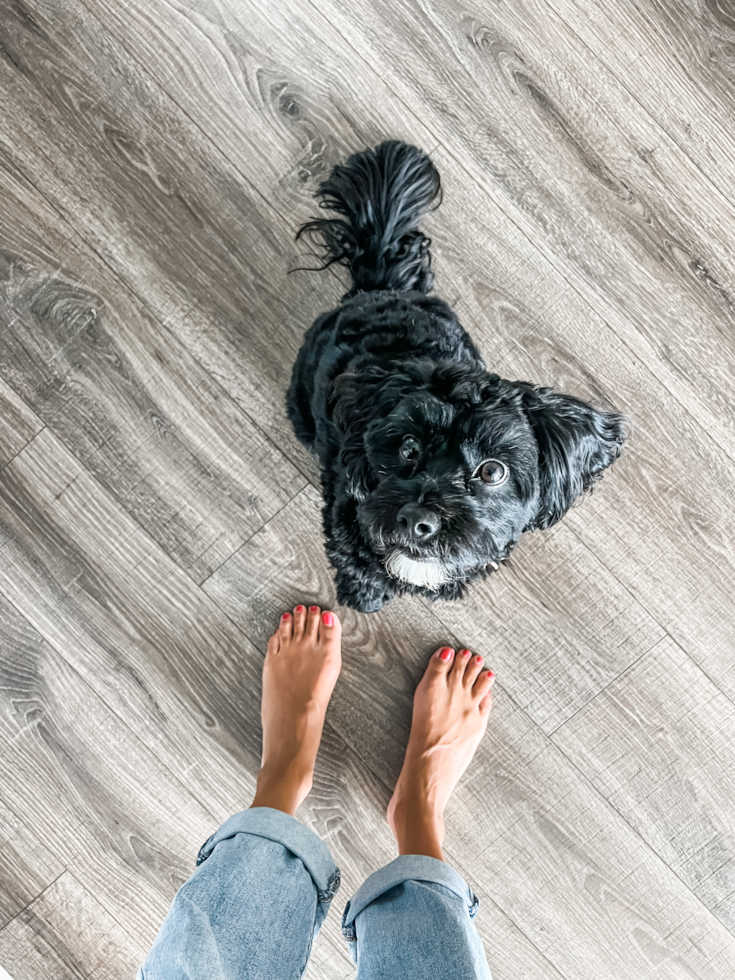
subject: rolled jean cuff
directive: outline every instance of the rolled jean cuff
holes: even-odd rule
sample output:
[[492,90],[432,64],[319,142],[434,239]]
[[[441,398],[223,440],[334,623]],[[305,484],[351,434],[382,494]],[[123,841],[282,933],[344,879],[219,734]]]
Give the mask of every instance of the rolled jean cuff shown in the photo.
[[343,914],[342,931],[346,939],[351,942],[356,941],[356,932],[355,919],[366,907],[387,891],[408,880],[425,881],[441,885],[453,892],[466,904],[470,917],[474,919],[480,902],[459,873],[444,862],[432,857],[421,855],[402,855],[368,877],[348,903]]
[[197,858],[197,867],[207,860],[218,843],[241,833],[264,838],[281,844],[300,859],[315,883],[320,905],[327,906],[337,892],[340,882],[340,873],[335,864],[328,846],[314,833],[292,816],[282,811],[266,807],[249,808],[236,814],[226,820],[214,834],[202,845]]

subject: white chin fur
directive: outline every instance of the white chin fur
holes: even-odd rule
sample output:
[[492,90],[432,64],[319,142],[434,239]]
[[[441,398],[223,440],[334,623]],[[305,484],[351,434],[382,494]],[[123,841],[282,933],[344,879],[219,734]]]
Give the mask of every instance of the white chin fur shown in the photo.
[[391,576],[408,583],[435,591],[449,580],[449,576],[444,566],[435,558],[420,560],[412,558],[399,549],[395,549],[388,554],[384,560],[385,568]]

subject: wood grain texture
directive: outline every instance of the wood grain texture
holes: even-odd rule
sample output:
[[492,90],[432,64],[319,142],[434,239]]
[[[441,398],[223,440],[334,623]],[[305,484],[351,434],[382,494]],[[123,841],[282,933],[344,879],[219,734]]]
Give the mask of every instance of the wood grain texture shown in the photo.
[[4,804],[0,802],[0,930],[64,872],[62,865]]
[[144,953],[143,948],[123,930],[100,904],[66,871],[7,926],[0,931],[0,959],[16,980],[115,980],[119,977],[133,977]]
[[[605,802],[506,692],[502,672],[496,681],[492,731],[482,745],[447,810],[447,856],[484,899],[491,898],[565,978],[650,976],[654,963],[666,963],[669,977],[727,978],[735,952],[735,938],[704,909],[688,889]],[[331,724],[379,779],[391,787],[399,769],[409,728],[412,692],[431,651],[447,641],[458,647],[465,637],[438,632],[432,609],[415,600],[391,604],[369,618],[341,609],[345,636],[345,663],[328,716]],[[308,487],[204,584],[205,589],[251,637],[259,641],[276,611],[297,597],[323,596],[330,584],[327,564],[316,542],[303,533],[309,509],[318,513],[318,495]],[[495,944],[486,923],[477,923],[492,961]]]
[[[510,377],[530,377],[603,405],[615,404],[633,416],[633,434],[622,456],[592,495],[566,516],[563,524],[666,631],[672,635],[731,698],[735,698],[732,669],[732,622],[735,618],[735,532],[731,502],[735,493],[735,467],[673,396],[605,326],[588,317],[561,280],[551,279],[524,298],[512,278],[531,284],[544,276],[545,264],[508,235],[500,241],[489,226],[494,217],[481,196],[468,196],[462,184],[447,194],[442,210],[451,213],[453,227],[462,223],[474,247],[452,264],[465,303],[474,295],[485,298],[484,310],[471,322],[483,353],[499,346]],[[516,624],[521,635],[526,625]],[[698,474],[693,482],[685,474]]]
[[[62,735],[53,737],[49,758],[42,764],[18,738],[12,740],[11,777],[4,785],[6,803],[22,809],[31,831],[55,842],[54,851],[73,874],[134,935],[150,946],[175,890],[190,874],[198,847],[228,815],[250,804],[260,757],[259,697],[262,656],[224,615],[91,478],[47,429],[3,470],[0,485],[0,586],[44,638],[42,665],[49,663],[48,642],[65,656],[56,669],[81,675],[110,715],[96,727],[112,726],[112,731],[86,730],[67,748],[76,723],[93,708],[76,705],[63,680],[53,680]],[[329,841],[341,866],[346,888],[356,888],[380,857],[389,861],[396,853],[386,824],[374,814],[388,803],[385,789],[364,773],[338,737],[326,735],[318,786],[301,818]],[[33,678],[41,668],[27,651],[14,669],[33,690],[9,698],[5,709],[12,713],[14,702],[35,704]],[[347,955],[336,918],[324,936],[345,966]],[[134,732],[125,739],[113,729],[117,717]],[[122,760],[110,756],[109,740],[119,747]],[[62,743],[62,767],[55,758],[57,741]],[[366,842],[360,849],[347,846],[353,839]],[[158,797],[166,801],[163,812],[156,811]],[[92,759],[86,738],[97,748]],[[35,726],[24,720],[30,736]],[[113,861],[123,865],[109,873]],[[134,815],[126,810],[135,801]]]
[[[215,605],[176,567],[69,455],[51,433],[46,430],[2,472],[0,483],[0,527],[5,530],[0,549],[0,587],[17,601],[30,621],[64,656],[177,780],[199,801],[186,816],[189,827],[203,810],[215,816],[196,846],[228,815],[251,800],[260,756],[259,702],[262,655]],[[299,817],[327,841],[342,871],[344,901],[369,873],[397,855],[383,815],[390,793],[333,729],[328,720],[313,791]],[[105,894],[105,906],[136,935],[151,941],[170,899],[168,879],[159,885],[165,896],[156,909],[148,906],[152,899],[145,888],[135,909],[119,907],[129,896],[110,897],[96,882],[96,875],[109,875],[109,854],[105,850],[102,862],[65,864],[94,895]],[[529,978],[543,978],[549,965],[501,910],[490,904],[486,921]],[[157,873],[166,879],[167,862],[177,860],[187,868],[195,849],[173,849],[171,829],[147,825],[140,830],[142,861],[158,861]],[[312,967],[317,977],[342,977],[349,962],[336,915],[329,918]],[[34,829],[70,803],[46,781],[61,778],[49,763],[50,776],[32,778]],[[99,777],[90,789],[91,803],[100,807],[99,819],[117,808],[117,774],[111,785]],[[79,831],[73,812],[55,831],[58,848],[79,848]],[[171,792],[164,778],[140,775],[165,795]],[[21,773],[12,799],[21,800]],[[133,865],[125,875],[147,873]],[[412,625],[407,615],[401,623],[405,631]],[[395,768],[401,761],[396,753],[390,758]],[[96,737],[104,756],[105,739]],[[430,643],[430,622],[423,645]],[[127,790],[133,800],[142,791]],[[81,713],[74,710],[66,725]],[[342,697],[349,693],[341,681]]]
[[502,896],[502,908],[566,978],[663,976],[690,980],[731,976],[735,955],[734,938],[705,908],[626,823],[620,819],[568,761],[503,694],[501,688],[494,704],[495,724],[490,737],[483,742],[466,781],[461,784],[451,806],[454,824],[463,823],[465,836],[447,841],[446,856],[470,881],[485,882],[495,896]]
[[[0,317],[6,325],[0,337],[0,372],[85,465],[195,580],[203,579],[299,490],[307,482],[173,336],[134,297],[28,184],[0,165],[0,217],[4,263],[0,278]],[[9,416],[18,438],[26,431]],[[59,268],[56,256],[63,256],[64,268]]]
[[[4,484],[6,506],[0,508],[0,521],[16,540],[25,540],[24,555],[5,542],[1,554],[8,573],[2,584],[18,599],[23,598],[26,614],[56,644],[129,725],[217,817],[206,832],[252,797],[259,756],[259,674],[261,657],[213,604],[205,602],[184,574],[163,557],[122,511],[99,490],[48,432],[14,461],[16,481]],[[344,900],[369,873],[395,856],[395,847],[382,814],[390,794],[328,724],[321,750],[314,791],[299,816],[328,842],[342,871]],[[515,977],[511,964],[529,978],[555,977],[545,959],[498,907],[487,901],[485,916],[489,935],[503,946],[500,961],[508,967],[500,976]],[[349,975],[349,962],[335,915],[329,921],[314,953],[313,975],[330,978]],[[38,795],[31,807],[43,821],[44,799],[53,815],[66,806],[63,793],[37,777],[28,781]],[[162,918],[169,895],[153,910],[148,909],[145,890],[135,910],[117,911],[118,916],[148,915],[148,931],[134,933],[149,941]],[[102,866],[67,865],[96,894],[100,894],[94,875],[109,875],[110,855],[103,851]],[[162,843],[142,848],[141,860],[157,858],[157,874],[167,865],[158,853],[172,833],[153,826],[145,831]],[[77,822],[70,815],[55,832],[59,848],[79,848]],[[103,815],[111,808],[107,781],[97,779],[89,793]],[[192,851],[176,851],[177,859],[186,867]],[[23,493],[17,471],[23,466],[28,488]],[[114,528],[119,523],[115,540],[98,528]],[[118,906],[104,891],[106,908]],[[236,737],[228,737],[227,725],[237,729]],[[408,631],[412,621],[406,616],[401,625]],[[155,787],[161,777],[145,776]],[[75,540],[65,538],[71,524]],[[199,803],[186,818],[195,819]],[[163,851],[169,861],[171,844]]]
[[[394,129],[399,136],[408,128],[428,147],[440,142],[589,301],[697,418],[705,419],[703,401],[711,401],[706,425],[728,453],[732,445],[730,358],[716,367],[711,356],[723,345],[731,351],[730,255],[735,211],[542,0],[521,5],[495,4],[468,14],[453,5],[369,4],[354,11],[334,0],[316,5],[351,43],[346,46],[327,23],[319,25],[307,0],[293,3],[281,13],[255,1],[246,7],[223,0],[203,0],[192,6],[160,1],[156,15],[169,27],[168,33],[145,31],[150,11],[135,4],[123,14],[113,0],[87,0],[91,10],[104,10],[105,22],[231,159],[242,160],[255,124],[268,161],[258,157],[253,169],[265,173],[281,160],[284,146],[301,137],[298,150],[270,183],[269,199],[280,202],[298,177],[320,176],[335,126],[358,115],[343,104],[344,65],[354,80],[352,100],[360,103],[360,118],[377,121],[379,131],[395,123],[395,92],[411,112]],[[266,82],[276,75],[280,109],[288,117],[288,132],[265,98]],[[202,96],[213,87],[227,95],[218,108]],[[322,129],[325,112],[333,129]],[[322,35],[320,46],[314,44],[315,29]],[[310,76],[297,66],[312,64]],[[381,99],[370,97],[379,87]]]
[[0,740],[3,762],[3,794],[8,807],[23,815],[23,824],[64,869],[109,912],[128,934],[149,945],[174,893],[190,873],[199,846],[212,831],[213,820],[209,813],[180,785],[79,676],[6,599],[0,596],[4,639],[1,662],[3,691]]
[[602,5],[590,0],[548,0],[550,4],[580,38],[613,73],[633,96],[731,202],[735,185],[735,143],[732,123],[735,116],[735,16],[731,4],[717,0],[650,0],[644,3],[626,2]]
[[735,726],[735,707],[670,638],[665,639],[648,655],[611,683],[606,689],[554,733],[553,740],[625,818],[731,932],[735,933],[735,748],[732,737]]
[[[732,563],[726,557],[724,568],[709,570],[700,563],[689,578],[685,570],[693,550],[700,551],[699,532],[687,522],[672,525],[668,514],[686,508],[702,509],[694,494],[687,494],[678,477],[682,454],[715,485],[729,487],[717,504],[727,514],[733,482],[732,466],[715,449],[670,394],[527,242],[496,207],[484,200],[448,154],[441,150],[434,155],[445,179],[446,196],[442,210],[431,221],[440,292],[459,299],[458,308],[494,367],[494,352],[512,350],[515,344],[535,355],[514,366],[540,381],[553,372],[554,380],[567,389],[601,403],[616,402],[635,418],[637,455],[628,454],[621,464],[625,498],[615,502],[602,532],[595,537],[597,559],[606,563],[612,526],[624,526],[633,514],[642,516],[634,534],[646,534],[641,522],[650,522],[651,547],[641,554],[625,545],[622,556],[626,566],[620,573],[625,589],[640,588],[647,574],[658,603],[652,615],[705,658],[714,673],[729,685],[730,641],[723,612],[730,606],[723,583],[733,579]],[[257,126],[258,144],[271,149],[280,140],[279,171],[259,158],[252,168],[252,180],[261,180],[271,199],[298,208],[302,187],[285,201],[286,185],[277,177],[296,168],[298,144],[284,161],[284,148],[299,138],[303,149],[326,119],[345,128],[346,113],[335,119],[334,105],[341,105],[339,81],[351,52],[329,36],[336,53],[319,48],[319,87],[293,76],[292,64],[309,63],[309,29],[279,32],[259,12],[205,4],[189,11],[166,3],[158,13],[171,27],[169,34],[139,30],[147,14],[135,5],[130,10],[141,20],[138,26],[112,4],[104,7],[106,18],[161,80],[216,141],[244,162],[248,137]],[[277,68],[292,105],[299,107],[292,127],[284,135],[282,119],[262,106],[226,54],[240,36],[248,39],[248,67],[255,75],[262,58],[272,74]],[[222,106],[238,105],[240,122],[231,126],[218,110],[204,112],[195,94],[208,84],[226,93]],[[192,89],[177,83],[173,66],[182,55],[165,41],[184,32],[188,68],[197,80]],[[708,603],[700,603],[701,619],[683,600],[682,591],[706,593],[710,576],[715,578]],[[729,553],[729,521],[703,516],[715,534],[728,538],[719,548],[725,556]],[[702,620],[713,621],[723,626],[716,642],[703,641]],[[671,442],[672,428],[687,447],[661,455],[662,439]],[[364,84],[356,89],[370,91],[372,82],[352,53],[351,69],[364,75]],[[661,520],[667,523],[665,549],[654,541]],[[332,155],[331,132],[319,130],[325,154]],[[579,517],[584,528],[593,521],[586,504]],[[290,61],[275,62],[275,53],[287,46]],[[610,495],[607,482],[599,493],[603,508]],[[373,104],[359,106],[367,117],[377,114]],[[466,250],[466,240],[481,244],[481,249]],[[325,76],[333,87],[325,96]]]
[[0,377],[0,470],[43,428],[43,424],[34,414],[12,388]]
[[735,419],[732,409],[735,373],[732,339],[735,286],[730,258],[735,244],[735,210],[543,0],[525,0],[521,3],[479,3],[470,13],[459,3],[376,2],[353,9],[338,0],[320,0],[315,4],[351,44],[353,55],[369,63],[479,184],[695,417],[701,420],[726,453],[733,455]]
[[[144,296],[145,305],[186,344],[193,355],[289,457],[307,460],[284,415],[283,396],[303,331],[320,311],[331,281],[333,301],[338,296],[338,283],[327,275],[320,297],[315,295],[310,277],[302,273],[286,276],[293,250],[294,226],[282,229],[271,206],[245,180],[88,12],[73,0],[62,4],[7,5],[1,36],[8,56],[0,61],[0,85],[6,93],[9,110],[3,145],[9,158],[129,286]],[[24,131],[23,141],[9,140],[8,133]]]

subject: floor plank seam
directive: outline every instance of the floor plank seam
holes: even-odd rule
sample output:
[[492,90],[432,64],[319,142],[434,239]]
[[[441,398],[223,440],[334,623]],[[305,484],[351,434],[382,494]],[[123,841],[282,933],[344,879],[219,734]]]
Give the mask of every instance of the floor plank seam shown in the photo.
[[[589,551],[600,564],[605,568],[618,584],[631,598],[635,604],[645,611],[654,623],[667,635],[671,635],[672,640],[681,648],[692,661],[723,695],[735,705],[735,699],[715,681],[691,654],[685,641],[676,638],[659,620],[652,610],[634,593],[616,573],[594,549],[589,548],[581,535],[568,521],[565,525],[582,547]],[[536,359],[526,352],[529,359],[536,365]],[[654,648],[660,640],[659,638],[647,652]],[[600,492],[604,492],[604,488],[593,488]]]
[[[668,639],[674,642],[670,634],[666,633],[654,642],[651,647],[641,654],[601,688],[590,698],[570,715],[561,722],[552,730],[548,732],[548,736],[551,741],[554,741],[553,736],[570,721],[591,704],[611,686],[639,664],[661,643]],[[685,655],[691,661],[694,666],[698,666],[696,664],[686,652],[682,650]],[[567,755],[562,748],[562,754]]]
[[[728,936],[735,936],[735,931],[731,930],[715,915],[713,911],[682,877],[675,869],[671,867],[646,839],[639,833],[627,819],[601,791],[596,788],[593,781],[577,766],[575,762],[562,751],[561,753],[580,777],[591,789],[603,803],[608,810],[616,815],[630,830],[639,840],[655,861],[659,865],[678,880],[684,889],[692,896],[703,911],[717,922],[718,926],[726,932]],[[550,740],[553,745],[558,749],[557,744]]]
[[[249,801],[260,764],[259,675],[269,632],[294,601],[334,602],[334,571],[324,556],[318,469],[295,439],[282,402],[303,321],[330,307],[346,270],[329,268],[331,279],[295,272],[289,241],[326,169],[370,140],[398,136],[427,147],[447,179],[446,250],[430,224],[456,305],[503,378],[532,377],[605,408],[624,401],[641,429],[594,497],[547,536],[527,536],[501,577],[476,584],[459,605],[401,598],[375,618],[336,607],[344,623],[344,672],[327,720],[314,790],[299,816],[332,847],[348,889],[395,853],[383,814],[408,734],[411,696],[436,634],[453,646],[462,634],[500,675],[488,738],[450,806],[446,858],[482,896],[478,933],[499,976],[533,980],[669,976],[729,980],[735,958],[735,828],[731,828],[735,687],[730,676],[735,534],[728,522],[735,472],[728,392],[735,390],[734,303],[727,244],[735,241],[735,207],[714,182],[728,174],[726,124],[735,104],[727,85],[735,20],[715,5],[671,13],[662,0],[603,10],[595,0],[536,0],[469,11],[457,0],[424,8],[378,0],[350,12],[337,0],[296,0],[284,11],[250,0],[69,0],[59,21],[34,0],[7,22],[10,136],[0,151],[8,222],[2,307],[16,325],[2,345],[0,437],[12,457],[1,464],[0,605],[6,600],[5,704],[0,751],[10,761],[0,815],[8,883],[2,950],[39,980],[47,971],[121,977],[158,927],[172,893],[193,870],[196,843]],[[306,976],[346,980],[348,961],[333,911]],[[101,318],[76,339],[89,308]]]
[[[56,878],[49,882],[47,886],[40,892],[29,902],[6,922],[0,929],[0,937],[10,925],[32,905],[46,893],[64,874],[69,874],[68,869],[65,868]],[[11,813],[19,819],[16,812],[11,807],[4,804]]]
[[[243,540],[240,545],[215,568],[214,568],[206,578],[200,582],[196,583],[208,596],[209,599],[216,602],[204,589],[205,584],[211,579],[213,575],[217,572],[245,547],[255,537],[259,534],[288,507],[292,505],[297,498],[304,492],[305,487],[302,487],[291,499],[287,501],[258,529],[251,534],[247,540]],[[217,606],[229,620],[233,625],[237,625],[229,617],[225,611],[217,603]],[[307,485],[317,489],[312,482],[307,477]],[[252,642],[252,638],[248,637]]]
[[[212,819],[213,825],[217,826],[217,819],[210,811],[206,802],[198,798],[197,794],[184,783],[169,767],[154,750],[147,745],[141,738],[106,700],[88,681],[65,655],[64,650],[59,647],[51,637],[47,636],[40,625],[27,615],[7,593],[5,589],[0,586],[0,594],[18,613],[30,626],[32,630],[48,644],[64,662],[68,668],[77,678],[79,683],[85,687],[92,697],[101,703],[105,708],[128,732],[141,748],[143,752],[155,758],[171,779],[181,787],[184,793],[197,800]],[[54,855],[61,864],[63,863],[58,855]],[[196,583],[191,582],[193,587],[197,588]],[[141,534],[146,532],[141,528]],[[13,812],[12,807],[7,808]],[[160,549],[155,541],[155,546]],[[161,552],[166,558],[165,552]]]
[[[0,467],[0,474],[31,444],[47,427],[46,423],[43,423],[42,428],[38,430],[30,440]],[[22,402],[28,407],[26,401]],[[8,383],[3,377],[6,384]]]

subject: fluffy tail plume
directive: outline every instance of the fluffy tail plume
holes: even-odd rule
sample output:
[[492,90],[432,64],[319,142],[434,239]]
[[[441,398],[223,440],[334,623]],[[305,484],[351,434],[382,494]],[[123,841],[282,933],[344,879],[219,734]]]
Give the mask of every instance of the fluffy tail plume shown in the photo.
[[417,290],[428,293],[433,285],[429,239],[417,229],[418,222],[440,195],[441,186],[439,174],[428,156],[417,148],[397,141],[386,141],[377,147],[355,154],[343,165],[336,166],[328,179],[321,184],[316,194],[322,208],[336,212],[343,217],[315,219],[302,226],[296,237],[307,234],[321,240],[320,245],[325,253],[324,269],[335,262],[349,267],[354,285],[345,298],[355,295],[359,291],[383,290]]

